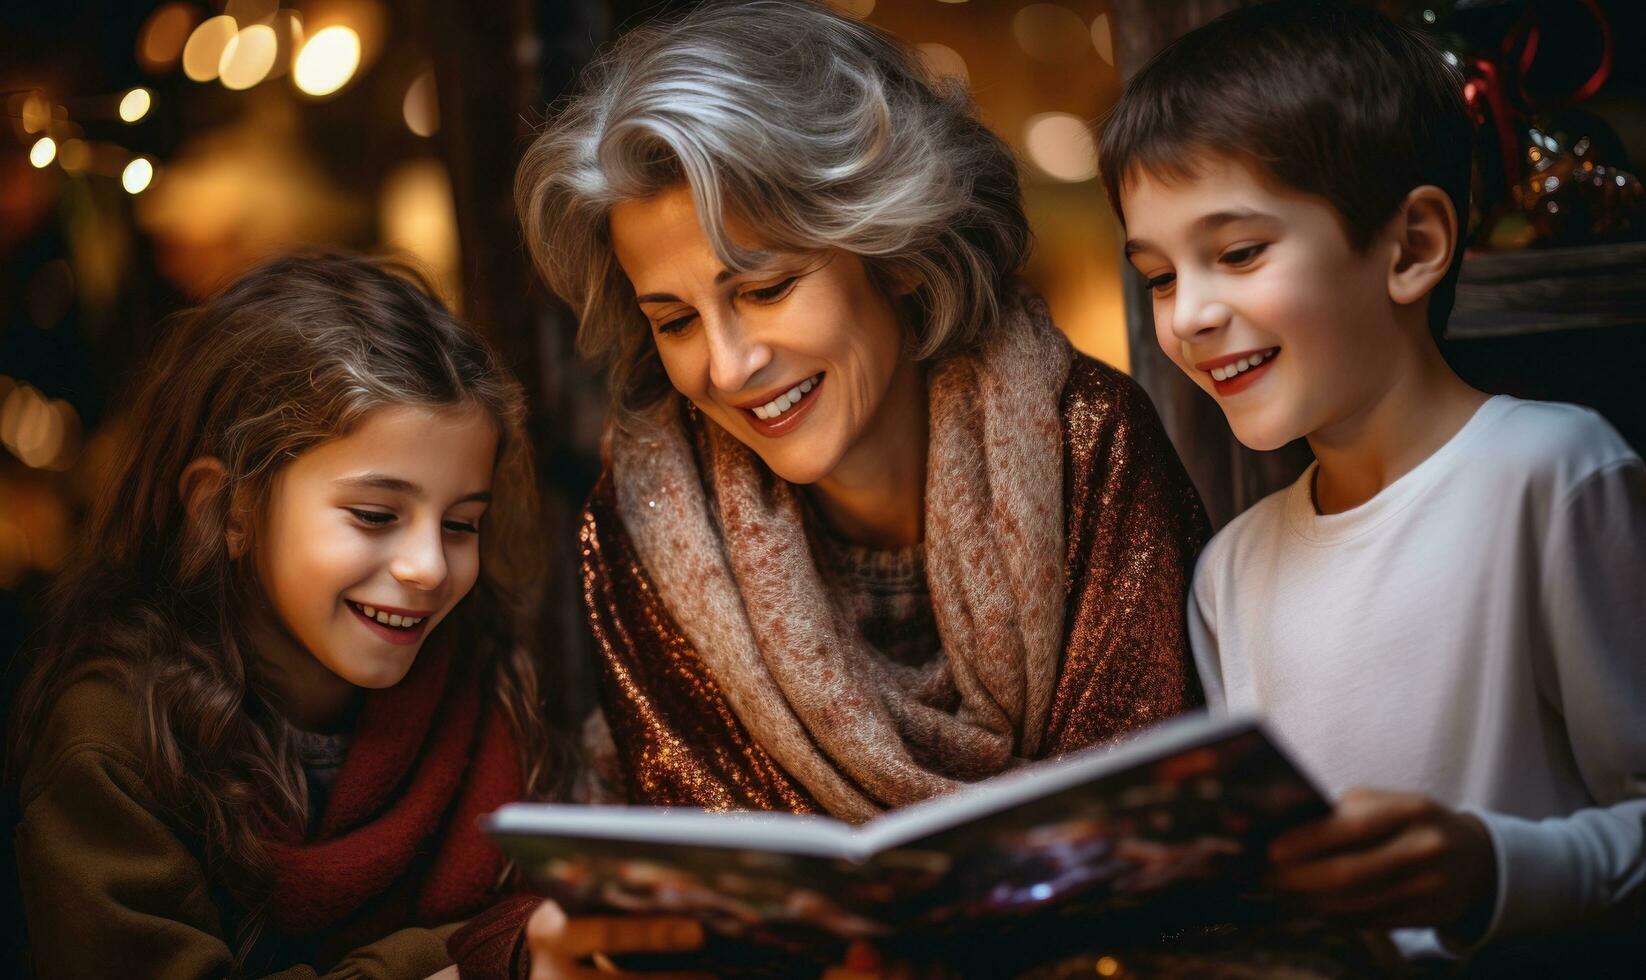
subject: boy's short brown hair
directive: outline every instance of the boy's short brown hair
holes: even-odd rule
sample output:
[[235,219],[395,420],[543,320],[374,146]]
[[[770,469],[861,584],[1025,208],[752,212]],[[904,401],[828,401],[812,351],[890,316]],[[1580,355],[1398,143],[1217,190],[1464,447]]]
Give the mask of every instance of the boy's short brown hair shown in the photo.
[[[1099,162],[1111,204],[1124,222],[1120,194],[1125,182],[1140,173],[1176,178],[1193,177],[1196,157],[1209,153],[1243,159],[1283,185],[1325,198],[1340,216],[1351,245],[1365,249],[1411,190],[1422,185],[1438,185],[1451,199],[1461,226],[1467,223],[1473,135],[1459,73],[1427,39],[1366,8],[1318,0],[1281,0],[1231,12],[1173,42],[1132,78],[1103,128]],[[1440,338],[1452,308],[1462,255],[1460,240],[1449,271],[1431,293],[1427,319],[1433,335]]]

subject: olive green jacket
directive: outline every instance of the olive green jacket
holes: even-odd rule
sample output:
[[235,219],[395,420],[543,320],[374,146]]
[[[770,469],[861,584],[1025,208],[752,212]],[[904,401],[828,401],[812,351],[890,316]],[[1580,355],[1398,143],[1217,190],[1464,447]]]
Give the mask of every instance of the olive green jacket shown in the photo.
[[[243,912],[207,879],[198,845],[176,828],[146,790],[137,753],[138,714],[129,694],[111,679],[89,675],[68,686],[36,733],[19,786],[20,816],[15,845],[33,969],[42,978],[222,977],[229,974],[236,957],[231,929]],[[363,938],[367,945],[340,946],[343,934],[301,938],[265,935],[247,959],[245,969],[288,980],[319,978],[425,978],[449,965],[445,940],[459,925],[406,929]]]

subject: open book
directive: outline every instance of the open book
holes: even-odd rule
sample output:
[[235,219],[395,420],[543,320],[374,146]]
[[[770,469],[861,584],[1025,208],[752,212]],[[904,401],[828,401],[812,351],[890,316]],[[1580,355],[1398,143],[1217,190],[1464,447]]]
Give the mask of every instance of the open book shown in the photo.
[[1323,796],[1253,719],[1189,716],[1164,723],[1119,743],[1024,767],[855,826],[821,816],[664,808],[510,804],[487,818],[486,829],[539,887],[573,911],[693,914],[720,935],[771,939],[808,931],[850,939],[924,928],[947,930],[1054,908],[1104,913],[1194,895],[1198,909],[1213,895],[1213,916],[1254,889],[1267,841],[1286,828],[1330,812]]

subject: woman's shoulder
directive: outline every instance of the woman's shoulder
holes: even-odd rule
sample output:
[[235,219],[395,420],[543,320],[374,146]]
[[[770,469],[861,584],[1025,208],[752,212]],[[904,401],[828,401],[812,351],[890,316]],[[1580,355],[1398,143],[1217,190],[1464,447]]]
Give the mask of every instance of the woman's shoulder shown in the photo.
[[1169,441],[1149,396],[1136,381],[1124,372],[1096,358],[1075,352],[1061,400],[1065,432],[1071,451],[1121,440],[1140,447],[1169,447]]
[[597,551],[615,535],[622,535],[622,524],[618,513],[614,478],[610,462],[606,461],[603,465],[597,478],[585,499],[580,519],[580,551],[586,560],[593,551]]

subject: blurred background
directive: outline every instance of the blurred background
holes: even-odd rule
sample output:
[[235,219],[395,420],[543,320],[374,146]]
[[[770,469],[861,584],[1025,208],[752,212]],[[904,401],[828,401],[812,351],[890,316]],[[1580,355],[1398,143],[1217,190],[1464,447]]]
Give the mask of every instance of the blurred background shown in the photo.
[[[513,169],[533,130],[599,45],[634,25],[685,5],[624,0],[504,0],[476,5],[419,0],[197,0],[7,6],[0,74],[7,128],[0,140],[0,311],[0,601],[5,653],[17,648],[38,620],[41,591],[72,545],[122,431],[124,396],[166,319],[270,255],[315,243],[397,254],[424,268],[445,299],[494,340],[530,390],[551,530],[551,647],[575,665],[583,633],[572,580],[576,515],[596,469],[604,400],[600,379],[572,355],[570,318],[532,278],[509,199]],[[1008,138],[1024,160],[1026,202],[1038,241],[1027,273],[1078,347],[1124,369],[1130,364],[1118,230],[1096,178],[1091,121],[1112,104],[1119,90],[1113,8],[1104,0],[1039,3],[840,0],[836,7],[913,43],[931,72],[965,80],[986,120]],[[565,688],[575,704],[581,676]]]
[[[573,356],[570,319],[530,273],[509,200],[513,168],[533,129],[598,47],[634,25],[686,4],[629,0],[231,0],[11,3],[0,16],[0,390],[0,648],[8,690],[15,678],[14,654],[38,622],[40,595],[70,548],[122,430],[122,399],[165,320],[268,255],[319,243],[401,255],[423,267],[448,302],[492,338],[529,389],[549,523],[548,650],[564,672],[556,713],[574,718],[588,701],[573,549],[578,508],[595,472],[603,403],[600,380]],[[1481,137],[1469,256],[1448,355],[1469,380],[1495,390],[1595,405],[1640,448],[1646,433],[1636,374],[1646,345],[1646,205],[1637,171],[1646,157],[1646,5],[1627,0],[1380,0],[1379,9],[1433,35],[1464,74]],[[1238,4],[1235,0],[832,0],[834,6],[914,44],[931,73],[963,79],[983,116],[1019,153],[1036,246],[1026,273],[1078,348],[1132,373],[1151,393],[1217,524],[1293,477],[1308,459],[1305,446],[1259,456],[1237,446],[1215,407],[1159,355],[1144,295],[1120,256],[1121,233],[1098,182],[1092,133],[1128,75],[1171,38]]]

